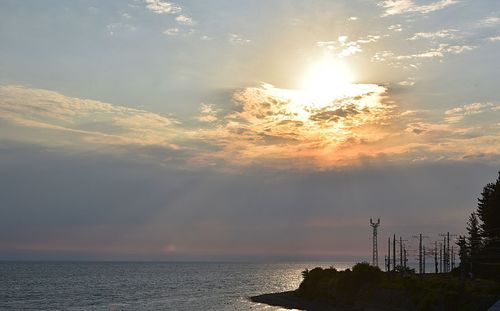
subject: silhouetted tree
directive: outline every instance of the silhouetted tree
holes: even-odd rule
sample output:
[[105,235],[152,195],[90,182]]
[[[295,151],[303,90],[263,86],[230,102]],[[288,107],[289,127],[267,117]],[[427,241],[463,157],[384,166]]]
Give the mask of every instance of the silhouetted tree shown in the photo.
[[461,276],[463,277],[465,276],[467,271],[469,271],[469,267],[467,266],[469,263],[469,248],[467,242],[467,240],[465,236],[459,236],[457,244],[459,247],[460,268]]
[[495,182],[487,184],[483,189],[481,196],[478,200],[477,214],[482,223],[480,227],[481,229],[481,234],[485,241],[485,245],[500,239],[500,171],[499,176]]
[[472,213],[469,217],[467,224],[467,237],[460,237],[458,243],[460,250],[461,268],[462,272],[467,271],[472,271],[475,275],[486,278],[500,279],[500,171],[499,176],[495,182],[487,184],[482,191],[481,196],[478,200],[477,211]]
[[482,241],[480,232],[480,228],[479,221],[474,211],[469,217],[467,225],[468,236],[467,239],[469,251],[469,257],[471,265],[472,266],[477,263],[482,246]]
[[483,277],[500,279],[500,171],[499,176],[495,182],[487,184],[483,189],[481,196],[478,200],[478,204],[477,213],[478,217],[481,222],[480,227],[480,233],[483,243],[479,258],[480,270],[480,275]]

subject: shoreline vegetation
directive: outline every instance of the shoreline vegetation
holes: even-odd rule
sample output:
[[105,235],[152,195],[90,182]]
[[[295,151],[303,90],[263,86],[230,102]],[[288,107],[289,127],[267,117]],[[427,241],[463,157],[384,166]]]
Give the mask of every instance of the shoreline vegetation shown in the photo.
[[467,235],[458,237],[460,265],[449,273],[431,274],[415,274],[414,269],[398,266],[389,272],[382,272],[379,268],[366,263],[359,263],[344,271],[339,271],[332,267],[326,269],[316,268],[302,272],[303,280],[298,289],[294,291],[249,297],[251,301],[292,309],[309,310],[448,310],[480,311],[487,310],[500,299],[500,171],[498,178],[484,187],[478,199],[477,210],[470,215],[467,224]]
[[302,272],[304,279],[297,290],[278,293],[266,294],[250,297],[250,301],[290,309],[318,311],[329,310],[337,311],[352,310],[464,310],[486,310],[500,299],[500,283],[492,280],[477,279],[473,280],[460,278],[452,273],[444,274],[430,274],[420,275],[409,273],[383,272],[377,267],[371,266],[367,263],[358,263],[351,269],[339,271],[334,268],[316,268]]

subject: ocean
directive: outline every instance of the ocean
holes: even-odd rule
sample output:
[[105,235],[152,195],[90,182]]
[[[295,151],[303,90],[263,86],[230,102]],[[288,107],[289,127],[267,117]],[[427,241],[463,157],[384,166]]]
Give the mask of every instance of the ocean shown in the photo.
[[248,296],[296,289],[302,280],[301,271],[319,266],[325,268],[331,266],[341,269],[351,267],[353,263],[307,262],[283,263],[223,263],[207,262],[203,263],[181,262],[0,262],[0,310],[161,310],[281,310],[279,308],[253,303],[248,300]]

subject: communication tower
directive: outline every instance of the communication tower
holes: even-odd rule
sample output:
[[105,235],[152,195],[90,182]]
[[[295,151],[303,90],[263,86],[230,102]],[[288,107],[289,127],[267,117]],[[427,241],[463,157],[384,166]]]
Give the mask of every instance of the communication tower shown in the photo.
[[377,220],[377,222],[373,222],[373,221],[370,217],[370,224],[373,229],[373,245],[372,264],[373,266],[377,266],[378,268],[378,253],[377,234],[377,230],[380,224],[380,219]]

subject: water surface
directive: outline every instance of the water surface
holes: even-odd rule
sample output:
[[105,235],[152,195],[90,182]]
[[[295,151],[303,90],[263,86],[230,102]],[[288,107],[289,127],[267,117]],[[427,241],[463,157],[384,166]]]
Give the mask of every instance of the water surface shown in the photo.
[[0,262],[0,310],[280,310],[277,308],[253,303],[248,300],[249,296],[266,293],[296,289],[302,279],[301,271],[319,266],[324,267],[333,266],[340,269],[352,266],[352,263],[312,262],[288,263],[227,263],[117,262]]

